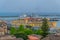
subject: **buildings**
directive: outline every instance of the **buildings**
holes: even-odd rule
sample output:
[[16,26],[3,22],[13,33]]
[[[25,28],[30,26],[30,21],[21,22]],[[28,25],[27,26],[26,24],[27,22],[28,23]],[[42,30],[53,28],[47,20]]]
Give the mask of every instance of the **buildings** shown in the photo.
[[[38,18],[30,17],[26,17],[22,18],[19,19],[15,20],[14,20],[11,22],[12,26],[17,27],[22,24],[25,26],[28,25],[35,27],[40,27],[42,24],[42,18]],[[49,22],[50,27],[56,27],[56,22],[54,20],[53,22]],[[50,20],[49,17],[48,20]]]
[[5,21],[0,20],[0,35],[5,35],[7,32],[7,23],[3,22]]

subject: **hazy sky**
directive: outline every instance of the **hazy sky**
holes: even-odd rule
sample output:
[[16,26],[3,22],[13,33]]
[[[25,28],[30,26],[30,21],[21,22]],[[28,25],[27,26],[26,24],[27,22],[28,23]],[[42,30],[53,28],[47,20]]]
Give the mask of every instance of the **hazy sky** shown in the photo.
[[58,12],[59,14],[60,10],[60,0],[0,0],[0,12],[7,12],[16,13],[25,12],[23,13],[28,12],[36,12],[34,13],[39,12],[37,13],[42,12]]

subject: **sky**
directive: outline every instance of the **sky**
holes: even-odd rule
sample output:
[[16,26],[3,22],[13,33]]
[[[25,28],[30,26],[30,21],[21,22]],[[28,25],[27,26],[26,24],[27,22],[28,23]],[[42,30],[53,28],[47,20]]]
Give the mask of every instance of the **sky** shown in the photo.
[[60,0],[0,0],[0,14],[3,15],[3,14],[6,15],[4,14],[12,15],[10,14],[14,15],[13,13],[15,13],[15,16],[17,14],[21,13],[19,14],[24,13],[41,13],[45,14],[48,13],[46,14],[52,13],[50,14],[54,13],[52,14],[56,13],[57,14],[58,13],[59,15],[60,11]]

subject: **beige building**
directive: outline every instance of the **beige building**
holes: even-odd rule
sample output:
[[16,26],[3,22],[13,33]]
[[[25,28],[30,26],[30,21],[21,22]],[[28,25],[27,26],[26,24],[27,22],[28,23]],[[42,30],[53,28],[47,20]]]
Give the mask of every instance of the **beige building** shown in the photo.
[[[11,24],[16,27],[22,24],[26,26],[27,25],[29,25],[35,27],[35,26],[40,27],[42,24],[42,18],[37,18],[25,17],[27,18],[22,18],[15,20],[12,21]],[[56,27],[56,22],[49,22],[51,28],[52,27]]]
[[7,32],[7,25],[4,21],[0,20],[0,35],[5,35]]

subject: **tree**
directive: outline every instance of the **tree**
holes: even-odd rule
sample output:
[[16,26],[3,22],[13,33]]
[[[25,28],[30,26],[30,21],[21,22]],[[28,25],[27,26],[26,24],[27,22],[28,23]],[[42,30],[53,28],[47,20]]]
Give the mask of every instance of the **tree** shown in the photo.
[[24,25],[20,25],[17,31],[19,32],[24,31]]
[[27,40],[27,34],[26,36],[24,25],[20,25],[18,29],[17,28],[17,33],[13,35],[17,38],[24,38],[22,39]]
[[19,32],[21,33],[17,33],[13,35],[17,38],[24,38],[22,39],[26,40],[28,39],[27,35],[23,32]]
[[49,31],[49,29],[48,20],[45,18],[43,20],[41,29],[43,32],[42,36],[46,37],[44,36],[48,35]]
[[38,35],[42,35],[43,31],[39,29],[37,30],[35,30],[34,33]]
[[17,31],[15,27],[11,27],[10,32],[11,36],[12,35],[16,34]]
[[28,40],[26,39],[28,38],[26,33],[25,32],[24,26],[22,25],[21,24],[17,30],[15,27],[11,27],[10,32],[10,34],[15,36],[17,38],[23,38],[24,40]]
[[24,32],[25,32],[26,35],[30,35],[34,33],[33,30],[32,30],[28,28],[26,28]]

